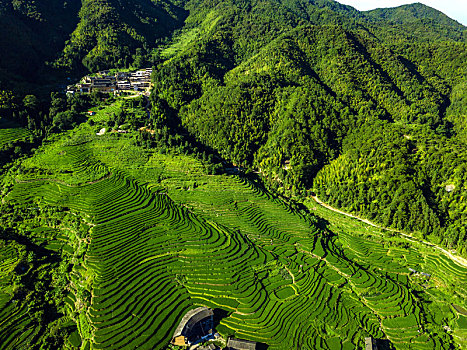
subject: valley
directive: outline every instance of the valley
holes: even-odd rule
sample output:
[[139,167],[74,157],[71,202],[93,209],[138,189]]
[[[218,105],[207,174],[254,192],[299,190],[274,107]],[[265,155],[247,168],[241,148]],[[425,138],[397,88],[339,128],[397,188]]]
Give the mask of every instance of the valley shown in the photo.
[[0,0],[0,174],[0,349],[80,349],[168,349],[377,350],[463,349],[467,347],[467,94],[467,27],[421,3],[362,12],[333,0],[84,0],[80,2]]

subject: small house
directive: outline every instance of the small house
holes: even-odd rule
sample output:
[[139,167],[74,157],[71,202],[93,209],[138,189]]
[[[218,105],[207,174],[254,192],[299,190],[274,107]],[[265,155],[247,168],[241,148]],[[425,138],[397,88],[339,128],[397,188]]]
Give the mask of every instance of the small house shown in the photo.
[[185,336],[181,335],[174,337],[172,343],[177,346],[186,346],[187,344],[187,338]]
[[207,344],[209,345],[205,345],[198,348],[198,350],[215,350],[218,348],[213,344]]
[[81,84],[78,84],[77,87],[81,93],[89,93],[91,89],[91,84],[89,83],[85,83]]
[[455,189],[455,185],[453,184],[449,184],[445,186],[445,189],[448,193],[453,191]]

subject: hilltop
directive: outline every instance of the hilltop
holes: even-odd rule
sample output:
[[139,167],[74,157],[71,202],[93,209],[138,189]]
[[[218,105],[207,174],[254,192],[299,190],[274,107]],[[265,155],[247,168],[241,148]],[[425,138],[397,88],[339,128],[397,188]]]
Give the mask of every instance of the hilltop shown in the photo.
[[412,22],[416,22],[423,21],[427,22],[429,21],[436,25],[449,27],[456,32],[461,32],[465,31],[465,27],[457,21],[449,17],[442,12],[421,3],[416,3],[408,5],[404,5],[392,8],[380,8],[364,12],[378,20],[387,21],[391,23],[404,24],[408,24]]

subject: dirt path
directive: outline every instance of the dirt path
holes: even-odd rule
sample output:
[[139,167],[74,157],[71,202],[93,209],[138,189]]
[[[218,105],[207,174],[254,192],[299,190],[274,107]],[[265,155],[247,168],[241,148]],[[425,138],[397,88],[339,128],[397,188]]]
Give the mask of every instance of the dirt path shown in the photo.
[[454,255],[447,250],[439,246],[429,242],[422,240],[420,240],[410,235],[395,229],[387,228],[376,224],[368,220],[346,212],[342,211],[327,204],[323,202],[316,196],[311,196],[312,199],[318,204],[326,208],[335,212],[358,220],[376,228],[389,231],[394,232],[399,234],[408,240],[412,242],[418,242],[434,248],[440,251],[451,259],[464,267],[467,267],[467,259]]

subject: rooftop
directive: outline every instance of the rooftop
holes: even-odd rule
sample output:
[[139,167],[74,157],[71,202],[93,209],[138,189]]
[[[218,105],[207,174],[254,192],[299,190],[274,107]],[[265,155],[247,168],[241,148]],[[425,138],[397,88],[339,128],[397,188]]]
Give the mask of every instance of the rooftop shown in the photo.
[[227,343],[227,347],[230,349],[235,350],[255,350],[256,348],[256,342],[245,340],[240,339],[230,338]]
[[213,310],[206,307],[198,307],[187,312],[180,322],[176,329],[173,337],[181,336],[185,329],[185,328],[189,328],[198,322],[206,318],[214,315]]

